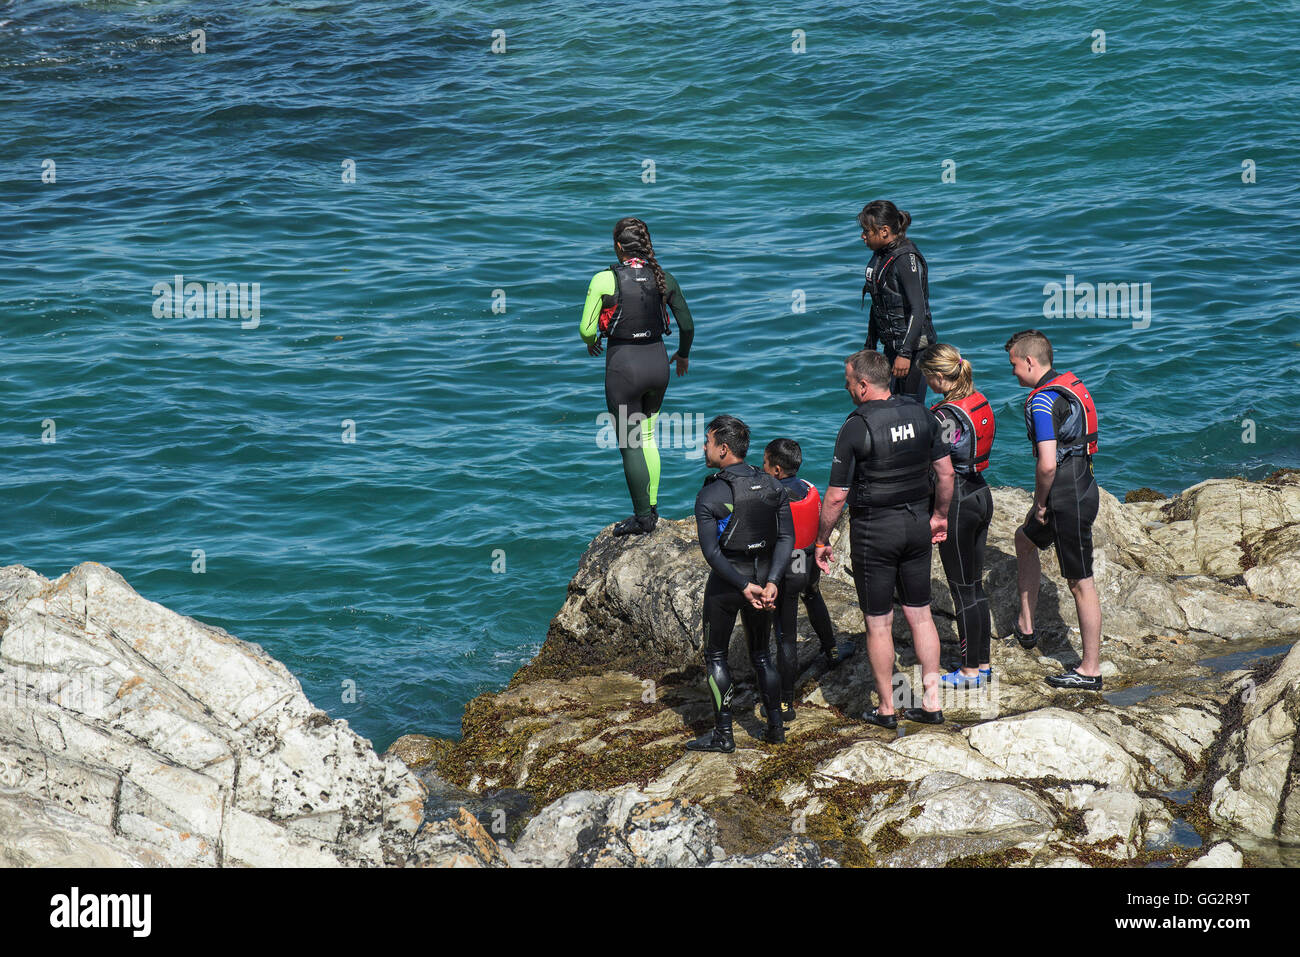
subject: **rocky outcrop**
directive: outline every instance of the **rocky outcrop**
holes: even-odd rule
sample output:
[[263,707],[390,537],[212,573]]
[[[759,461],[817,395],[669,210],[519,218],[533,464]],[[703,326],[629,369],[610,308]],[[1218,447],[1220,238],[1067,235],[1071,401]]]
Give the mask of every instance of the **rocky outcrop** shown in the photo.
[[[1300,518],[1300,474],[1287,474],[1272,484],[1217,479],[1195,486],[1171,502],[1122,504],[1103,489],[1095,530],[1095,577],[1102,598],[1108,657],[1117,672],[1135,677],[1167,675],[1170,663],[1191,663],[1214,639],[1235,640],[1300,634],[1300,609],[1294,602],[1300,580],[1300,554],[1293,548]],[[583,669],[626,670],[646,676],[697,657],[703,642],[700,606],[708,569],[700,559],[692,521],[661,521],[653,535],[632,541],[601,532],[583,555],[563,606],[551,624],[542,652],[523,672],[524,677],[567,676]],[[986,572],[995,632],[1009,635],[1018,606],[1013,535],[1031,505],[1031,495],[1020,488],[994,488],[995,516],[989,535]],[[1043,579],[1039,599],[1046,652],[1061,651],[1077,626],[1072,599],[1050,551],[1043,554]],[[837,628],[850,634],[864,631],[854,596],[849,563],[839,544],[847,541],[847,514],[829,539],[838,559],[823,584]],[[932,571],[932,592],[942,639],[952,648],[957,641],[951,599],[936,549]],[[737,628],[732,664],[742,675],[749,670]],[[906,638],[902,616],[896,616],[896,638]],[[1164,655],[1152,655],[1151,642],[1165,642]],[[1190,639],[1199,647],[1177,650]]]
[[1204,855],[1187,864],[1188,868],[1239,868],[1243,866],[1244,859],[1240,851],[1228,842],[1221,842],[1213,847]]
[[[517,844],[536,865],[666,862],[657,850],[633,850],[626,833],[653,833],[626,811],[629,801],[663,818],[685,844],[675,863],[718,866],[745,860],[800,865],[800,848],[815,848],[821,860],[882,866],[1132,866],[1146,863],[1231,862],[1226,851],[1205,852],[1174,840],[1194,823],[1206,839],[1232,831],[1223,813],[1208,814],[1209,794],[1184,807],[1171,796],[1202,785],[1207,765],[1229,760],[1223,742],[1248,668],[1226,669],[1215,658],[1237,651],[1290,644],[1300,630],[1300,577],[1288,578],[1292,553],[1280,545],[1237,549],[1238,565],[1190,562],[1231,532],[1235,541],[1285,543],[1300,478],[1283,475],[1268,483],[1208,482],[1169,502],[1120,503],[1104,492],[1094,536],[1104,621],[1103,670],[1113,699],[1054,690],[1041,679],[1078,659],[1072,600],[1050,553],[1044,553],[1037,650],[995,642],[993,686],[945,697],[945,727],[908,726],[902,736],[869,726],[856,717],[872,704],[872,681],[864,654],[828,672],[803,622],[797,715],[784,746],[766,745],[739,628],[733,638],[730,662],[741,683],[735,700],[737,751],[731,755],[685,753],[684,741],[708,728],[712,711],[700,676],[700,601],[707,571],[698,555],[692,523],[664,521],[644,539],[616,539],[602,531],[584,556],[541,652],[501,694],[481,696],[467,708],[462,741],[438,743],[428,757],[447,778],[470,791],[519,788],[543,808]],[[1271,729],[1272,738],[1254,731],[1259,777],[1242,769],[1243,807],[1257,801],[1259,821],[1291,799],[1278,770],[1280,740],[1296,732],[1273,712],[1289,700],[1280,679],[1263,685],[1250,719]],[[1024,491],[997,488],[987,574],[996,634],[1009,634],[1016,607],[1013,531],[1030,505]],[[843,562],[822,584],[840,638],[861,641],[864,624]],[[954,658],[956,636],[938,556],[933,573],[936,616],[947,660]],[[901,615],[896,617],[897,684],[903,694],[920,680]],[[1278,596],[1253,589],[1244,576],[1252,570],[1291,582]],[[1236,502],[1226,524],[1214,510]],[[831,539],[836,546],[847,531],[843,522]],[[536,848],[558,842],[549,857]]]
[[0,613],[5,623],[0,648],[0,861],[34,865],[317,866],[492,862],[496,846],[462,823],[460,832],[423,819],[425,789],[400,760],[380,757],[342,721],[333,721],[308,701],[296,679],[258,646],[147,601],[110,568],[87,562],[52,582],[18,565],[0,569]]
[[1211,769],[1212,789],[1209,811],[1212,818],[1225,827],[1292,844],[1300,844],[1300,734],[1296,733],[1300,715],[1300,644],[1294,647],[1273,674],[1258,687],[1252,678],[1241,683],[1233,703],[1238,716],[1231,724],[1221,754]]
[[[52,582],[19,565],[0,569],[0,865],[199,866],[244,865],[518,867],[1132,866],[1156,862],[1216,866],[1283,862],[1300,836],[1300,648],[1260,661],[1221,662],[1228,654],[1291,646],[1300,630],[1297,530],[1300,476],[1279,474],[1262,483],[1205,482],[1170,500],[1120,503],[1104,492],[1095,533],[1097,579],[1103,602],[1105,697],[1054,690],[1041,679],[1078,659],[1072,600],[1046,553],[1035,650],[996,641],[992,685],[944,696],[945,725],[885,731],[859,720],[873,700],[869,665],[862,653],[830,672],[802,624],[796,718],[783,746],[767,745],[739,628],[733,646],[737,751],[731,755],[687,753],[682,744],[709,726],[713,712],[701,677],[700,601],[706,576],[690,521],[662,521],[652,535],[620,540],[603,531],[584,555],[540,653],[503,691],[470,702],[459,742],[407,734],[381,758],[346,725],[313,707],[289,672],[257,646],[145,600],[112,570],[89,562]],[[1015,607],[1014,528],[1030,504],[1024,491],[997,488],[987,574],[996,634],[1008,634]],[[862,641],[863,623],[843,561],[822,585],[841,640]],[[941,567],[935,559],[935,616],[950,664],[956,638]],[[920,682],[902,616],[896,616],[898,695]],[[1193,826],[1205,844],[1186,846]]]
[[[1295,545],[1294,528],[1300,521],[1300,475],[1278,472],[1260,484],[1237,479],[1207,481],[1193,486],[1166,503],[1152,503],[1134,507],[1136,514],[1161,524],[1151,529],[1150,538],[1164,549],[1178,574],[1232,577],[1259,566],[1287,558],[1282,547],[1268,555],[1269,547],[1280,545],[1279,533]],[[1288,556],[1293,560],[1298,557],[1293,547]]]

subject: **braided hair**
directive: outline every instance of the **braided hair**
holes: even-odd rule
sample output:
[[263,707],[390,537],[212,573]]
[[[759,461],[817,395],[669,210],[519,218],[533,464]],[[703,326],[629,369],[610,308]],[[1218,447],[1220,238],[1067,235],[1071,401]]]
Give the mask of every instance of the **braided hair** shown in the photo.
[[654,273],[658,289],[665,304],[668,298],[668,291],[664,274],[655,256],[647,226],[642,220],[632,217],[625,217],[615,224],[613,233],[614,241],[620,245],[628,256],[645,259]]

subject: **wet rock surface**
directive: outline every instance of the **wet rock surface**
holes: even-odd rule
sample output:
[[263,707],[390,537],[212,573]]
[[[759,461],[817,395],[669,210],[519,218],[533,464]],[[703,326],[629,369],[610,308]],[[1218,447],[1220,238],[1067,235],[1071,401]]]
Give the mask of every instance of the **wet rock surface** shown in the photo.
[[[707,571],[696,546],[693,522],[664,520],[647,536],[616,540],[603,530],[584,555],[540,653],[501,691],[469,702],[459,742],[407,734],[379,757],[365,740],[312,706],[291,674],[261,648],[145,600],[110,569],[89,562],[52,582],[18,565],[0,571],[0,864],[93,866],[236,865],[523,867],[1099,866],[1288,864],[1300,839],[1300,670],[1297,543],[1300,478],[1292,473],[1261,482],[1210,480],[1167,500],[1119,502],[1104,492],[1095,533],[1097,579],[1103,605],[1105,695],[1054,690],[1042,679],[1078,661],[1078,634],[1069,592],[1046,552],[1035,650],[1007,641],[1016,607],[1013,531],[1030,505],[1025,491],[996,488],[986,579],[994,619],[993,681],[983,688],[944,694],[945,725],[879,729],[860,720],[876,699],[865,653],[830,671],[802,615],[796,712],[784,745],[768,745],[739,627],[732,643],[736,752],[687,753],[684,744],[710,727],[713,713],[702,677],[700,602]],[[822,586],[840,640],[863,645],[863,622],[839,547],[837,564]],[[936,554],[933,595],[946,668],[956,660],[956,636],[945,580]],[[920,685],[915,657],[900,614],[895,620],[898,695]]]
[[[783,746],[768,745],[739,627],[733,637],[729,662],[739,682],[735,703],[737,751],[731,755],[686,753],[683,744],[709,728],[712,716],[701,667],[700,595],[708,572],[698,556],[692,522],[662,520],[653,534],[632,540],[599,535],[582,560],[543,649],[502,694],[481,696],[467,708],[463,738],[437,757],[438,773],[473,792],[509,787],[531,794],[537,809],[525,847],[534,847],[544,832],[588,831],[591,844],[531,862],[575,866],[667,860],[615,836],[628,819],[608,815],[599,826],[553,817],[580,791],[585,805],[632,791],[668,819],[696,806],[717,824],[679,825],[693,865],[812,866],[798,849],[816,848],[819,862],[874,866],[1133,866],[1231,860],[1210,847],[1247,820],[1262,835],[1293,801],[1281,753],[1295,738],[1285,677],[1259,684],[1253,707],[1236,716],[1234,703],[1263,661],[1224,670],[1223,655],[1291,645],[1300,631],[1300,577],[1291,572],[1290,528],[1300,494],[1296,475],[1270,482],[1211,481],[1168,500],[1120,503],[1104,491],[1095,533],[1097,582],[1102,596],[1106,695],[1054,690],[1042,679],[1080,660],[1072,599],[1050,552],[1044,554],[1037,648],[1027,651],[1008,637],[1016,607],[1013,533],[1030,504],[1023,490],[996,489],[986,577],[994,619],[993,682],[981,689],[945,694],[945,726],[902,725],[892,733],[859,719],[876,701],[865,653],[830,671],[801,615],[797,714]],[[839,544],[848,528],[843,521],[831,541],[839,561],[822,586],[839,638],[863,645],[864,625]],[[932,590],[946,668],[956,663],[956,635],[946,583],[936,554]],[[904,695],[921,680],[900,614],[895,619],[897,685]],[[1215,805],[1204,779],[1222,765],[1244,782]],[[1251,568],[1289,584],[1265,594],[1246,583]],[[1272,545],[1224,551],[1227,539]],[[1184,790],[1197,796],[1184,807],[1168,796]],[[1230,723],[1242,741],[1236,752],[1227,743]],[[1194,825],[1204,843],[1184,839]]]

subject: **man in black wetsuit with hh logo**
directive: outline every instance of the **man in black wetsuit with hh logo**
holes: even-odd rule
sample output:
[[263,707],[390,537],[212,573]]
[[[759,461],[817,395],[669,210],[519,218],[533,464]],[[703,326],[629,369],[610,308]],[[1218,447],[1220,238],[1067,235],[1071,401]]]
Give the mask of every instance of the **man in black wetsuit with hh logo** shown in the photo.
[[[880,704],[863,718],[881,727],[895,728],[897,723],[892,692],[895,655],[892,637],[893,597],[897,587],[922,669],[923,706],[904,709],[904,719],[937,725],[943,721],[938,695],[940,644],[930,610],[932,545],[946,539],[949,507],[954,487],[954,470],[936,418],[922,404],[890,393],[892,373],[889,361],[879,353],[863,349],[845,362],[845,387],[857,407],[845,421],[837,437],[827,497],[822,507],[816,556],[820,569],[829,573],[832,557],[828,539],[847,501],[851,507],[850,546],[854,578],[868,633],[868,651]],[[930,472],[937,478],[932,506]]]

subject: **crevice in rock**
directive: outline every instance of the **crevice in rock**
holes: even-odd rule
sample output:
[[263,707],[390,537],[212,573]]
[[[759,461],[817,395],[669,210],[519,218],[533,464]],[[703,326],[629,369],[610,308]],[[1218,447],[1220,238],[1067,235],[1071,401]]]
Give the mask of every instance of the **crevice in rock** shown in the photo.
[[1300,735],[1298,735],[1293,746],[1293,751],[1279,799],[1278,810],[1273,825],[1273,833],[1275,837],[1281,837],[1281,832],[1285,822],[1288,806],[1288,800],[1300,777]]

